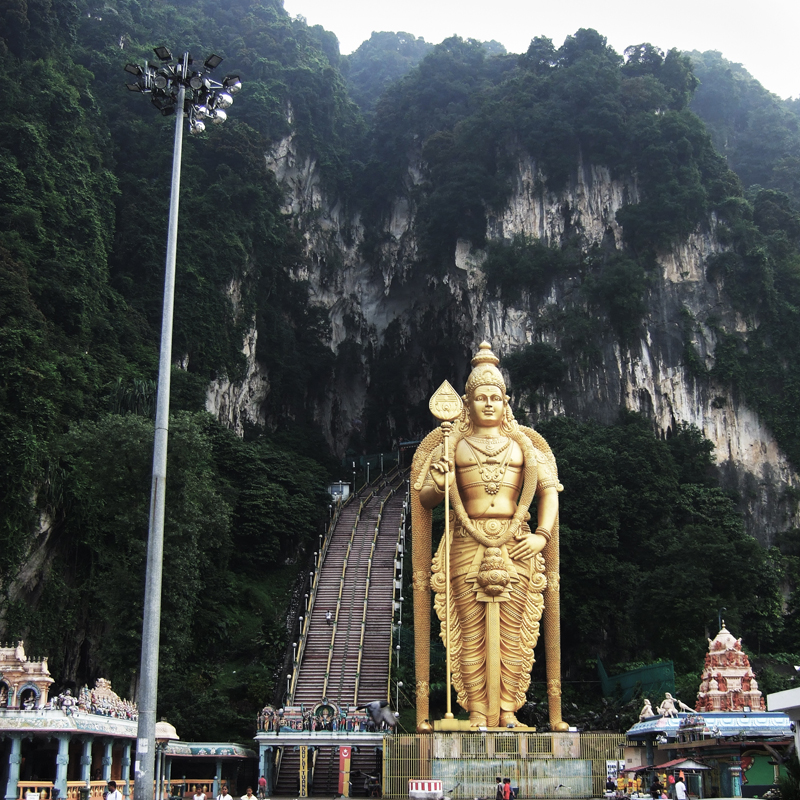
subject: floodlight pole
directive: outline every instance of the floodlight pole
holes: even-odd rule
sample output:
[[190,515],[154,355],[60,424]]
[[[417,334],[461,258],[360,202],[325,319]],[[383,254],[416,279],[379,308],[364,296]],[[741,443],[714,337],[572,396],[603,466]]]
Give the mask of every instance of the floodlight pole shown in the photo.
[[181,84],[178,89],[166,257],[157,398],[149,522],[138,705],[138,721],[135,769],[134,800],[153,800],[155,752],[155,733],[158,677],[166,479],[172,342],[175,277],[185,92],[185,87]]

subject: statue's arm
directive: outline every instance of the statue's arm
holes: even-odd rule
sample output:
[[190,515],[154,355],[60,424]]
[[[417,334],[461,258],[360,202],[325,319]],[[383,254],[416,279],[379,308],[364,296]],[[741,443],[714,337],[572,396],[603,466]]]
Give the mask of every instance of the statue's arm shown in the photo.
[[538,498],[538,511],[537,528],[541,528],[545,530],[550,534],[556,521],[559,506],[558,497],[558,492],[556,486],[549,486],[540,492]]
[[449,481],[451,485],[454,476],[453,459],[452,454],[446,462],[442,457],[442,450],[440,446],[433,454],[429,471],[419,492],[419,499],[424,508],[431,509],[441,503],[444,497],[445,480]]
[[518,560],[525,560],[543,551],[550,539],[558,516],[558,494],[557,483],[547,470],[539,469],[540,474],[536,493],[538,498],[537,511],[537,525],[535,531],[524,536],[518,537],[518,541],[509,551],[512,558]]

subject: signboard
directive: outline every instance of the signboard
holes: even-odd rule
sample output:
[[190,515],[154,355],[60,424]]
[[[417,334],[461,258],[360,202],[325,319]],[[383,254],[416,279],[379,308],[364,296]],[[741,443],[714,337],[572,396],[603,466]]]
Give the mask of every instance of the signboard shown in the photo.
[[343,797],[349,797],[350,779],[350,770],[352,750],[351,746],[341,746],[339,750],[339,794]]
[[308,746],[300,746],[299,749],[300,757],[299,780],[299,791],[298,796],[302,798],[307,798],[309,795],[309,790],[308,779],[309,775],[308,752]]

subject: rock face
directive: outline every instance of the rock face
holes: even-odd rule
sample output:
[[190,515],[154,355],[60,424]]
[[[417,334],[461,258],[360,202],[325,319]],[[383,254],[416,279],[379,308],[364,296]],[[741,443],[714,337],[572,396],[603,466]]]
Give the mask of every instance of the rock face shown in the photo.
[[[598,356],[591,365],[570,362],[568,379],[531,411],[533,418],[561,413],[611,423],[623,407],[648,415],[661,435],[668,436],[681,424],[693,424],[713,443],[724,486],[738,493],[750,532],[765,545],[771,544],[776,533],[800,522],[787,497],[786,488],[798,486],[798,477],[758,415],[704,375],[693,374],[684,362],[688,338],[700,362],[712,367],[715,338],[709,318],[724,330],[742,330],[745,323],[728,308],[719,285],[706,277],[705,258],[723,249],[716,237],[714,218],[701,229],[659,256],[641,337],[623,347],[611,333],[596,343]],[[296,275],[309,283],[311,300],[329,309],[334,351],[349,340],[359,345],[360,368],[339,377],[328,402],[317,409],[318,417],[334,448],[342,452],[370,397],[370,366],[364,352],[377,352],[390,325],[399,326],[406,336],[416,335],[433,293],[456,300],[463,338],[464,364],[454,365],[454,379],[465,372],[468,354],[484,338],[501,357],[531,342],[544,341],[560,349],[559,333],[546,322],[548,314],[575,302],[574,278],[557,279],[543,298],[525,298],[511,306],[488,294],[481,266],[486,254],[461,240],[455,250],[455,268],[440,278],[415,276],[412,268],[417,249],[412,188],[421,179],[418,167],[408,169],[408,195],[396,199],[381,240],[378,263],[367,263],[359,254],[365,231],[359,218],[345,218],[341,208],[326,200],[314,159],[297,157],[290,137],[279,144],[266,159],[285,189],[285,212],[294,216],[305,237],[308,265]],[[636,182],[612,179],[606,169],[583,164],[563,192],[545,192],[541,175],[531,158],[519,157],[512,196],[502,213],[488,219],[488,238],[499,239],[524,234],[557,245],[567,233],[579,236],[584,246],[611,242],[620,246],[623,235],[615,214],[624,204],[637,201]],[[245,380],[236,385],[211,386],[207,408],[234,429],[241,418],[264,422],[257,405],[268,393],[268,381],[258,367],[255,330],[246,344],[249,369]],[[407,403],[417,403],[436,387],[420,385],[409,387]]]

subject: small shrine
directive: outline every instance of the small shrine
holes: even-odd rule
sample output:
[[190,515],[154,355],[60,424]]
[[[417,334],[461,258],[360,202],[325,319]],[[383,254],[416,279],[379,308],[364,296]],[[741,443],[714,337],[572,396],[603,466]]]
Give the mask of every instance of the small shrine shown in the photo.
[[19,641],[14,645],[7,644],[0,646],[0,708],[17,708],[30,710],[43,708],[47,704],[50,687],[55,681],[50,675],[46,658],[32,659],[26,655],[23,642]]
[[702,712],[763,711],[766,706],[747,655],[742,650],[741,639],[737,639],[728,631],[723,621],[721,629],[714,639],[709,641],[709,651],[706,655],[695,710]]

